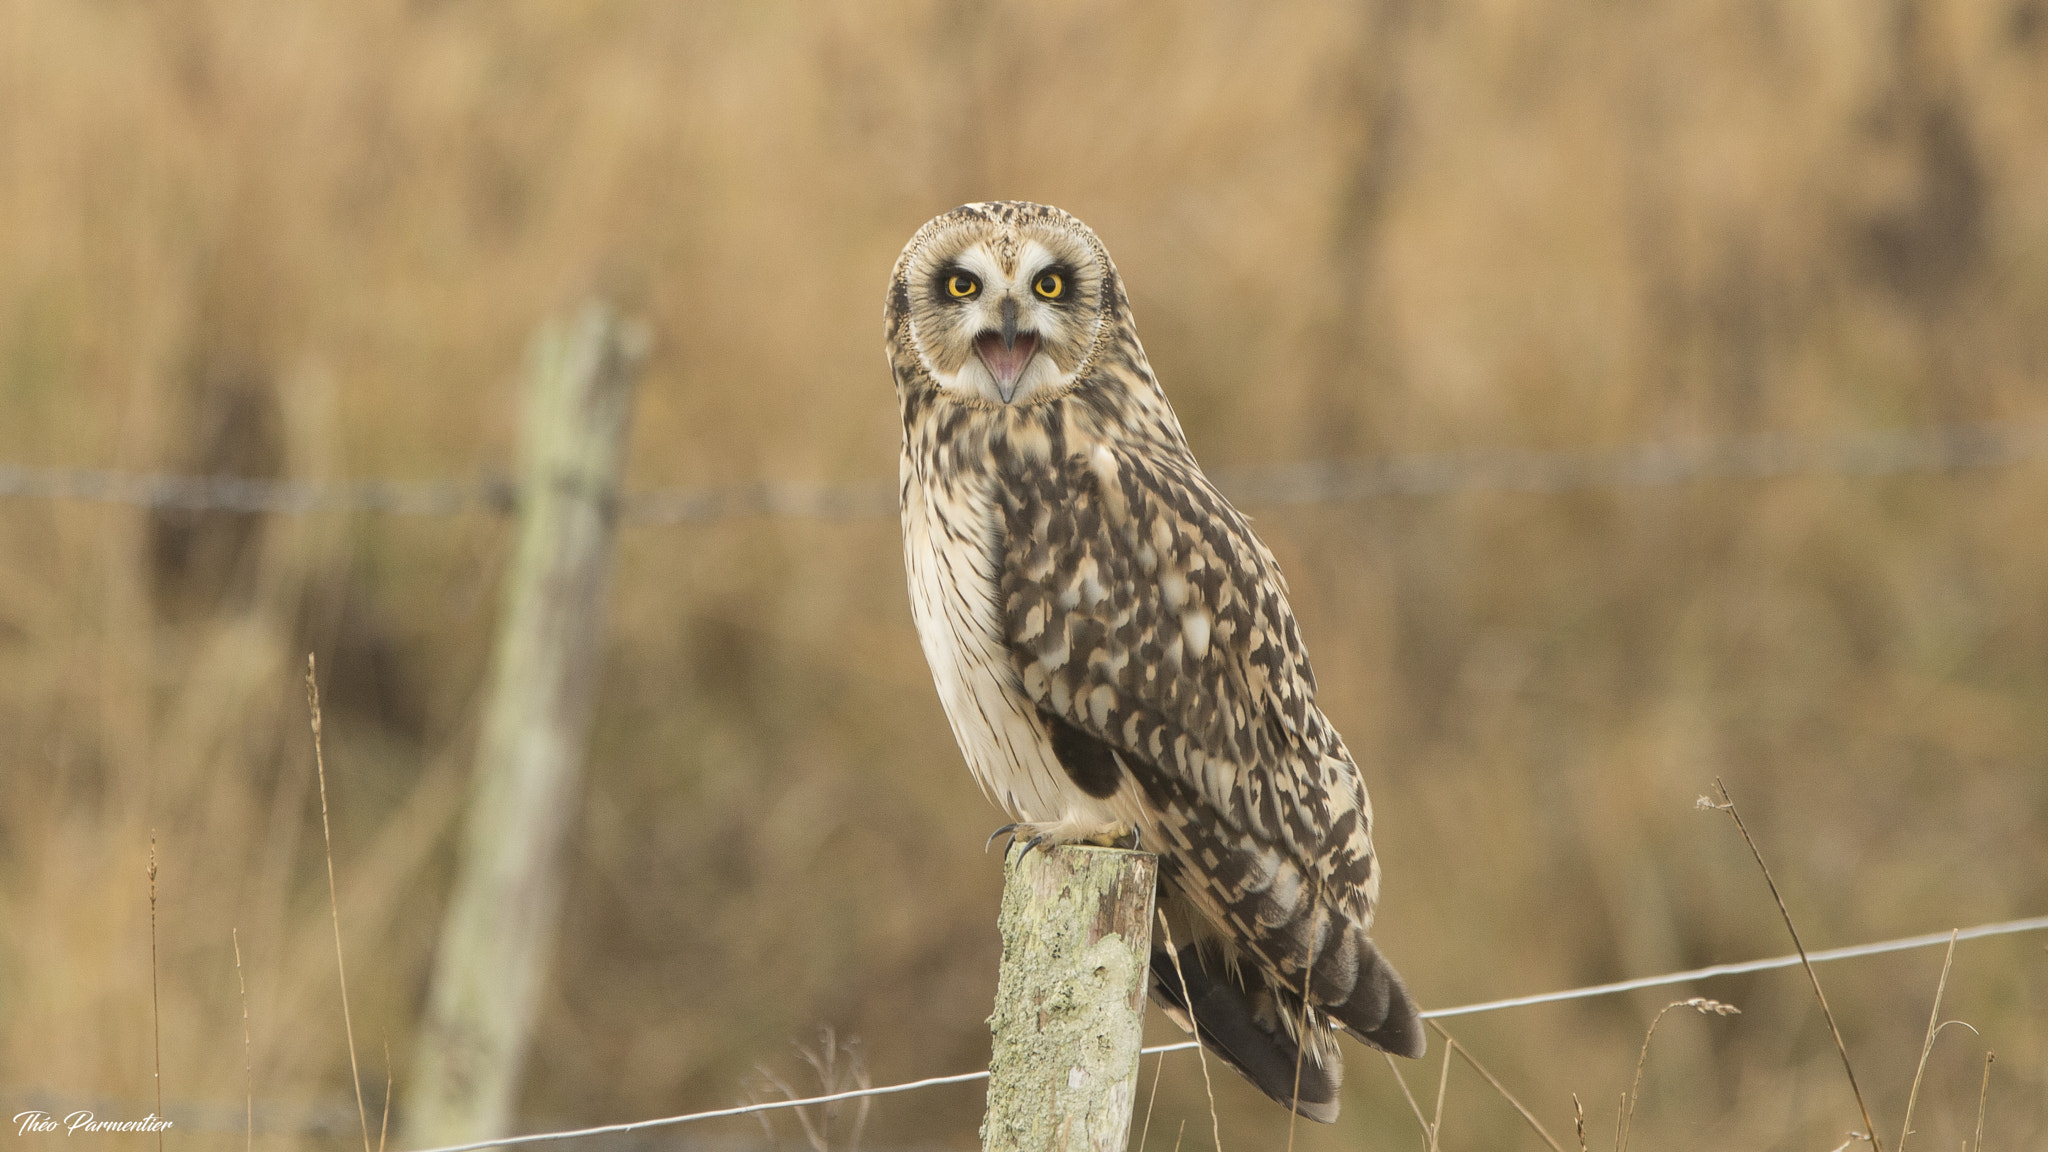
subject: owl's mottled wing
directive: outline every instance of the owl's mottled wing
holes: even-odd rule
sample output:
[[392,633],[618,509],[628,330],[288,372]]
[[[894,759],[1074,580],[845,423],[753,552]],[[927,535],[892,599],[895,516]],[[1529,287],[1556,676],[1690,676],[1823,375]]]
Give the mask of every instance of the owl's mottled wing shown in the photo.
[[[1270,973],[1297,990],[1314,940],[1313,997],[1340,1017],[1363,976],[1383,967],[1366,936],[1376,884],[1366,795],[1354,763],[1313,702],[1314,684],[1277,566],[1244,520],[1203,477],[1184,450],[1138,454],[1100,441],[1064,444],[1041,463],[1005,468],[1002,605],[1006,633],[1024,689],[1048,720],[1071,774],[1079,753],[1098,740],[1136,777],[1170,842],[1158,846],[1184,892]],[[1376,1019],[1392,1007],[1382,996]]]

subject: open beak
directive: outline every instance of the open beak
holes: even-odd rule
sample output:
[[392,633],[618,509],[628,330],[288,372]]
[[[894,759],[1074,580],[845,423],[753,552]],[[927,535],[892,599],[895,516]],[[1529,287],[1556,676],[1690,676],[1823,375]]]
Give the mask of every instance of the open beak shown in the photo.
[[976,352],[995,380],[1002,400],[1007,404],[1013,399],[1018,382],[1036,351],[1037,337],[1034,333],[1016,331],[1014,311],[1006,308],[1004,332],[985,331],[975,339]]

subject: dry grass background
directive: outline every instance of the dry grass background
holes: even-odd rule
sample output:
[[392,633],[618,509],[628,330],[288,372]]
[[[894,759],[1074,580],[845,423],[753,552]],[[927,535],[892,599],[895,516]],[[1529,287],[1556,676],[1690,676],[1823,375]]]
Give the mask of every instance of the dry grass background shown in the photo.
[[[1677,436],[1828,432],[2048,416],[2048,5],[2039,0],[1166,4],[1042,4],[0,0],[0,461],[285,476],[466,477],[509,465],[514,371],[532,325],[595,288],[627,301],[659,331],[630,453],[635,486],[893,476],[896,429],[878,333],[882,284],[898,246],[928,216],[970,197],[1040,198],[1089,220],[1126,272],[1149,352],[1211,466],[1379,452],[1606,446]],[[1331,713],[1367,766],[1389,877],[1380,940],[1431,1005],[1784,952],[1782,929],[1738,838],[1692,798],[1725,775],[1816,947],[2048,910],[2048,548],[2040,465],[1964,474],[1737,482],[1555,496],[1476,494],[1252,511],[1289,573]],[[258,1108],[279,1125],[345,1097],[347,1081],[298,673],[309,648],[328,672],[328,764],[356,1028],[376,1084],[387,1038],[403,1083],[471,742],[506,528],[500,520],[157,515],[87,503],[0,503],[0,1096],[119,1101],[150,1097],[147,839],[159,838],[165,1096],[223,1104],[238,1128],[243,1079],[231,927],[247,960]],[[979,845],[996,820],[961,769],[911,633],[893,524],[748,520],[625,532],[563,944],[523,1098],[527,1123],[608,1122],[733,1102],[756,1063],[793,1078],[818,1024],[860,1037],[876,1083],[981,1066],[995,968],[998,865]],[[1634,1124],[1636,1146],[1832,1149],[1855,1118],[1830,1042],[1796,972],[1705,987],[1744,1015],[1664,1022]],[[1986,1148],[2048,1141],[2048,955],[2022,938],[1959,949],[1948,1004],[1985,1035],[1945,1034],[1922,1092],[1917,1147],[1955,1147],[1973,1123],[1982,1045],[1997,1048]],[[1453,1029],[1562,1135],[1577,1091],[1601,1143],[1661,993],[1475,1019]],[[1900,1115],[1940,957],[1918,952],[1823,971],[1882,1125]],[[1299,1134],[1302,1149],[1415,1146],[1415,1126],[1383,1066],[1355,1049],[1343,1123]],[[971,1143],[977,1088],[877,1102],[870,1147]],[[1446,1147],[1528,1146],[1513,1113],[1469,1077],[1451,1083]],[[1152,1134],[1209,1131],[1199,1076],[1187,1056],[1168,1067]],[[1219,1080],[1225,1146],[1277,1147],[1285,1116]],[[353,1106],[335,1135],[258,1134],[265,1148],[352,1144]],[[738,1121],[664,1139],[760,1140]]]

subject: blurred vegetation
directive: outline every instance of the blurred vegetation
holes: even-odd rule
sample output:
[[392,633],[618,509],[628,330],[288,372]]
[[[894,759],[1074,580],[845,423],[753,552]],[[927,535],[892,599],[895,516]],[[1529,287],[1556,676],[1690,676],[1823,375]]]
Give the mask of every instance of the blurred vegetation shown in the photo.
[[[0,461],[268,476],[434,478],[506,471],[520,351],[538,319],[598,290],[645,314],[658,333],[630,450],[634,486],[894,476],[897,428],[878,324],[888,266],[917,224],[962,200],[1009,196],[1061,204],[1097,228],[1128,278],[1146,345],[1201,457],[1213,467],[1383,452],[1588,447],[1771,431],[1800,436],[2048,414],[2048,5],[2039,0],[1167,4],[539,2],[535,0],[0,0]],[[2048,910],[2048,551],[2038,464],[1962,474],[1737,481],[1549,496],[1481,493],[1252,511],[1288,573],[1331,714],[1365,765],[1389,876],[1378,937],[1426,1004],[1442,1005],[1786,951],[1777,915],[1733,829],[1691,801],[1725,776],[1816,948]],[[463,793],[508,526],[497,519],[269,518],[18,500],[0,503],[0,1096],[150,1099],[149,839],[158,837],[164,1096],[240,1109],[244,1078],[230,928],[247,965],[259,1111],[328,1108],[349,1094],[300,680],[306,650],[327,673],[329,780],[355,1018],[375,1120],[386,1042],[403,1085]],[[795,1083],[819,1025],[858,1037],[875,1084],[980,1067],[995,973],[998,864],[980,845],[997,820],[960,765],[912,633],[893,523],[752,519],[626,531],[563,942],[523,1100],[528,1125],[618,1121],[736,1102],[758,1064]],[[1708,985],[1743,1016],[1663,1023],[1634,1120],[1636,1145],[1827,1149],[1857,1120],[1824,1026],[1796,972]],[[1983,1045],[1995,1048],[1986,1147],[2048,1141],[2048,959],[2025,937],[1960,948],[1947,1012],[1980,1028],[1937,1045],[1916,1122],[1922,1147],[1969,1136]],[[1469,1019],[1453,1029],[1562,1136],[1578,1093],[1599,1146],[1662,992]],[[1895,1134],[1941,958],[1925,951],[1834,966],[1822,973],[1882,1125]],[[1354,1046],[1343,1122],[1298,1134],[1302,1149],[1411,1146],[1420,1138],[1385,1065]],[[870,1147],[969,1145],[981,1102],[971,1086],[876,1102]],[[1448,1147],[1530,1146],[1506,1105],[1460,1070],[1448,1094]],[[1286,1117],[1226,1076],[1216,1084],[1228,1148],[1278,1147]],[[1209,1131],[1200,1075],[1186,1055],[1168,1063],[1151,1133]],[[265,1147],[353,1146],[349,1130],[263,1134]],[[667,1140],[761,1140],[740,1120]],[[1427,1105],[1435,1059],[1410,1075]]]

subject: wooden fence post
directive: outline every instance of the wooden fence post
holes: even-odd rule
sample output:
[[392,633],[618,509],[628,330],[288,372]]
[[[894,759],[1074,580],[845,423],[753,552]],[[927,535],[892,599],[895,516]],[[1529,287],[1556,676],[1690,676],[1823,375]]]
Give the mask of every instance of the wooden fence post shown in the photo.
[[1011,855],[999,923],[1003,946],[996,1005],[989,1022],[994,1037],[986,1116],[981,1130],[984,1152],[1124,1152],[1128,1139],[1141,1047],[1157,863],[1151,854],[1089,847],[1052,847]]
[[634,383],[648,339],[602,303],[587,303],[570,322],[545,324],[530,348],[521,397],[517,542],[508,574],[476,761],[474,790],[406,1098],[402,1146],[422,1148],[503,1136],[512,1118],[520,1067],[551,953],[560,899],[563,842],[577,808],[578,784],[604,633],[603,604],[617,514],[617,495]]

